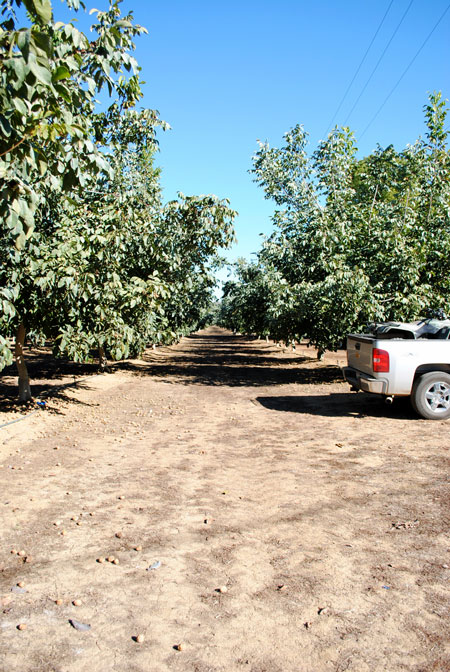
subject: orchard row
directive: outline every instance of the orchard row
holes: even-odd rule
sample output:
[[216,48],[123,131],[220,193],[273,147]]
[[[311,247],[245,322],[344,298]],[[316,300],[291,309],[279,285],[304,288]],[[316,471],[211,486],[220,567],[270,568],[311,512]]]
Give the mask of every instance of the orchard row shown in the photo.
[[[139,77],[140,68],[132,56],[135,36],[147,31],[133,22],[133,15],[121,16],[119,2],[112,2],[107,12],[94,11],[93,39],[89,39],[71,23],[56,22],[50,0],[24,0],[31,26],[21,28],[15,10],[21,10],[22,0],[1,0],[0,49],[0,219],[2,231],[0,246],[0,369],[12,362],[14,353],[19,372],[19,398],[24,401],[32,397],[22,350],[26,338],[35,342],[51,339],[56,353],[83,362],[98,352],[101,362],[108,356],[118,360],[141,352],[148,343],[171,342],[198,325],[211,300],[218,249],[232,243],[234,214],[227,201],[213,196],[183,196],[163,204],[158,170],[154,165],[157,128],[168,128],[155,111],[136,107],[142,95]],[[97,99],[107,93],[108,104],[99,111]],[[80,9],[80,0],[66,0],[75,13]]]

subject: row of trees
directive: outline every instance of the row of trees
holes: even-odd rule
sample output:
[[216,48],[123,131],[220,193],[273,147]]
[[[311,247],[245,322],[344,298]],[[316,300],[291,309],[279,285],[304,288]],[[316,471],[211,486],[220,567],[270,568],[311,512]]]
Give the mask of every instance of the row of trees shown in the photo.
[[[102,362],[108,354],[116,360],[141,352],[147,343],[170,342],[195,327],[210,301],[218,249],[232,244],[234,214],[227,201],[213,196],[183,196],[163,204],[158,170],[154,163],[157,129],[167,127],[154,110],[136,110],[141,94],[138,65],[133,57],[134,37],[147,31],[133,22],[133,15],[121,16],[119,0],[111,2],[108,12],[91,11],[97,16],[93,27],[94,39],[89,39],[71,23],[56,22],[50,0],[24,0],[30,27],[18,27],[17,9],[21,9],[22,0],[1,0],[0,47],[0,304],[0,369],[15,359],[19,370],[19,398],[23,401],[32,398],[23,353],[25,338],[40,341],[51,338],[56,353],[83,362],[97,348]],[[106,93],[109,102],[102,112],[97,110],[97,97]],[[77,12],[83,4],[79,0],[66,0],[68,6]]]
[[274,232],[264,243],[254,263],[239,261],[235,266],[235,278],[225,284],[220,323],[244,333],[269,334],[277,340],[299,340],[305,337],[322,352],[326,349],[336,349],[349,332],[359,330],[370,321],[417,319],[430,309],[450,310],[450,276],[448,271],[450,252],[450,161],[445,124],[447,109],[440,93],[433,93],[424,109],[427,129],[426,136],[399,153],[392,147],[380,148],[362,160],[356,158],[357,149],[353,133],[347,128],[335,128],[310,156],[307,151],[308,139],[303,127],[297,126],[284,136],[285,144],[280,149],[261,144],[254,158],[253,174],[256,182],[264,189],[265,197],[275,202]]

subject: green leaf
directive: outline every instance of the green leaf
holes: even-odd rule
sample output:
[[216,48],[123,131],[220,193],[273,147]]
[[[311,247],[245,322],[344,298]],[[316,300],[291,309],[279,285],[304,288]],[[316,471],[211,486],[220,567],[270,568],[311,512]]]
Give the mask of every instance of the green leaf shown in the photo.
[[16,250],[21,251],[23,248],[26,242],[26,237],[25,235],[22,231],[17,237],[15,241],[15,246]]
[[50,0],[23,0],[25,5],[25,6],[32,16],[38,19],[44,23],[49,23],[52,17],[52,8]]
[[20,55],[18,55],[4,62],[4,66],[9,66],[14,72],[15,75],[20,82],[24,80],[26,73],[26,67],[25,63],[23,59]]
[[53,72],[51,78],[52,82],[57,82],[61,80],[69,78],[71,73],[70,73],[69,69],[65,66],[58,66]]
[[28,114],[28,110],[24,102],[21,98],[17,97],[13,97],[12,103],[16,110],[20,112],[24,117]]
[[54,88],[57,92],[65,101],[65,102],[70,104],[72,101],[69,89],[64,85],[63,84],[55,83]]
[[1,129],[4,136],[8,137],[12,134],[12,130],[11,126],[9,122],[4,116],[0,114],[0,129]]
[[21,29],[16,35],[16,42],[18,47],[26,59],[28,59],[29,49],[31,34],[31,29]]
[[47,171],[48,165],[46,161],[42,157],[38,157],[40,158],[37,158],[37,162],[39,173],[41,177],[45,175]]
[[40,66],[34,61],[30,61],[29,66],[31,71],[35,76],[38,81],[45,84],[50,85],[52,81],[51,74],[49,70],[45,68]]
[[36,53],[41,56],[45,56],[49,58],[53,57],[53,42],[50,36],[46,33],[42,32],[32,31],[31,38],[34,43]]

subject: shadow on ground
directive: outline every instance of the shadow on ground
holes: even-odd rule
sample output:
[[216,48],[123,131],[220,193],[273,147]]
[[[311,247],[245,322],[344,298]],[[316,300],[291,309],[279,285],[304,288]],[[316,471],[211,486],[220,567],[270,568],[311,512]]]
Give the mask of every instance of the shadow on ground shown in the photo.
[[[50,347],[26,350],[25,356],[31,383],[33,398],[46,400],[50,398],[64,401],[68,401],[72,404],[85,404],[66,394],[69,389],[80,389],[84,387],[86,378],[97,375],[99,367],[93,363],[78,363],[65,359],[58,359],[53,356]],[[36,405],[34,401],[22,405],[17,402],[18,389],[17,384],[17,372],[14,364],[2,370],[0,378],[0,412],[18,411],[22,413],[36,409]],[[55,408],[52,413],[60,413]]]
[[[0,412],[18,411],[23,415],[38,408],[42,411],[56,415],[63,413],[58,408],[49,406],[48,402],[57,400],[62,402],[66,402],[72,405],[87,406],[97,406],[97,403],[89,403],[78,399],[67,393],[71,390],[89,389],[85,382],[85,377],[77,381],[64,383],[57,385],[51,383],[45,384],[38,382],[32,385],[33,400],[25,403],[19,403],[17,400],[17,386],[0,385]],[[44,406],[39,406],[35,401],[44,402]]]
[[214,364],[191,365],[155,363],[142,367],[137,367],[131,364],[120,366],[121,370],[128,370],[139,375],[148,375],[162,380],[166,383],[192,385],[225,386],[236,387],[278,386],[295,383],[300,384],[319,384],[343,382],[342,375],[338,367],[334,366],[324,366],[317,369],[304,369],[279,365],[275,367],[247,364],[242,366]]
[[255,340],[253,346],[252,341],[241,336],[216,334],[206,336],[194,334],[184,340],[185,347],[174,350],[163,348],[145,353],[143,357],[144,365],[134,362],[125,362],[120,365],[120,369],[161,379],[168,383],[192,385],[229,386],[234,387],[275,386],[295,383],[300,384],[321,384],[342,382],[342,375],[338,367],[324,364],[320,364],[310,367],[313,358],[297,355],[293,352],[287,353],[286,357],[280,358],[281,352],[272,345]]
[[[316,385],[342,382],[342,376],[338,367],[324,364],[315,364],[313,358],[297,355],[293,352],[283,353],[271,344],[255,339],[251,339],[218,330],[208,334],[194,334],[184,339],[181,345],[174,348],[163,346],[154,351],[148,349],[140,360],[130,360],[112,363],[111,371],[126,371],[141,376],[150,376],[171,384],[242,387],[279,386],[293,383]],[[33,396],[65,399],[65,389],[81,385],[79,379],[99,373],[97,363],[77,363],[62,359],[56,359],[48,347],[31,349],[25,355],[32,385]],[[0,410],[7,411],[16,408],[17,374],[14,365],[3,370],[0,380]]]
[[255,401],[268,410],[295,413],[299,413],[329,417],[386,417],[400,419],[419,419],[413,410],[407,398],[396,399],[392,405],[388,405],[380,398],[362,393],[356,394],[350,391],[346,393],[332,393],[328,395],[280,396],[257,396]]

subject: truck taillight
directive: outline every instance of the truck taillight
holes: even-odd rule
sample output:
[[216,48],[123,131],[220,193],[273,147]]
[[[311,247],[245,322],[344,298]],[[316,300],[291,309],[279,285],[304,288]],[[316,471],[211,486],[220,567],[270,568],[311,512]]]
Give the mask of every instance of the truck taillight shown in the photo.
[[389,358],[389,353],[383,349],[373,348],[372,358],[373,362],[373,372],[381,372],[385,373],[389,372],[390,365]]

